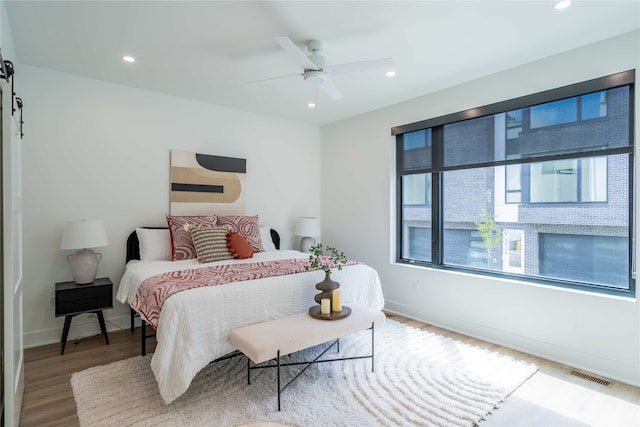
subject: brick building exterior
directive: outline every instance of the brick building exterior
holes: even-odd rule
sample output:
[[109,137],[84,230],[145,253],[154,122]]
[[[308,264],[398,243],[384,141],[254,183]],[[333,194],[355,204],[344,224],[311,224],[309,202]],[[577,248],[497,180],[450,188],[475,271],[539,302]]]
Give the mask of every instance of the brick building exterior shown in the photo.
[[[540,107],[540,111],[528,109],[445,125],[444,166],[451,164],[490,162],[494,159],[527,159],[543,153],[562,154],[588,149],[594,152],[591,158],[564,159],[560,161],[534,164],[524,163],[518,165],[519,176],[506,177],[506,166],[445,171],[443,177],[444,264],[477,267],[529,275],[603,284],[614,287],[627,287],[629,266],[630,158],[628,154],[614,154],[595,160],[599,149],[626,146],[630,143],[628,90],[612,89],[600,95],[592,94],[589,98],[575,97],[577,119],[563,123],[540,126],[537,114],[554,119],[554,105]],[[431,259],[431,204],[403,206],[403,253],[414,259]],[[493,215],[504,234],[501,247],[485,248],[476,224],[483,209]],[[584,271],[587,264],[612,273],[607,278],[594,271]],[[507,195],[507,181],[519,188]],[[595,107],[586,103],[598,101]]]

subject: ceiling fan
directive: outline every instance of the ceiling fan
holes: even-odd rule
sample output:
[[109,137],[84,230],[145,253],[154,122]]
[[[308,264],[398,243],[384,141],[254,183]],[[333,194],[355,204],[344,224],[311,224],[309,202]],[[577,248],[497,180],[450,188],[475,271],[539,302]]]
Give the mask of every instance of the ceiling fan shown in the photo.
[[282,76],[258,81],[252,83],[260,83],[294,77],[302,76],[304,80],[316,85],[332,99],[335,100],[342,98],[342,94],[332,81],[329,75],[336,75],[369,70],[389,67],[393,66],[393,58],[386,58],[370,60],[326,66],[322,52],[322,42],[318,40],[309,40],[306,45],[310,55],[306,54],[287,37],[276,37],[275,40],[285,52],[289,54],[302,68],[304,72],[295,74]]

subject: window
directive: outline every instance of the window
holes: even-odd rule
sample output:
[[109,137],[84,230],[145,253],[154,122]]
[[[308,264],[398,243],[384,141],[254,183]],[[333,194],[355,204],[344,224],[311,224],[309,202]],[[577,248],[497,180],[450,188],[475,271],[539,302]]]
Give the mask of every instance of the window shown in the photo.
[[574,122],[577,120],[577,97],[567,99],[553,102],[541,105],[530,107],[530,125],[531,129]]
[[530,183],[530,203],[572,203],[595,202],[606,202],[607,176],[607,157],[591,157],[583,159],[571,159],[530,164],[530,175],[528,179]]
[[530,115],[530,129],[557,125],[575,122],[579,120],[587,120],[606,116],[606,91],[602,91],[577,97],[573,97],[540,105],[532,106],[529,111]]
[[415,174],[402,176],[402,189],[403,193],[402,198],[404,202],[404,219],[402,231],[405,235],[404,241],[405,245],[402,250],[403,258],[409,260],[415,260],[429,262],[431,261],[431,230],[430,226],[431,220],[431,174]]
[[635,284],[631,276],[633,168],[633,112],[632,105],[635,74],[630,71],[504,102],[394,128],[396,139],[398,261],[446,269],[460,269],[481,274],[510,276],[560,286],[614,293],[635,293]]
[[522,188],[521,179],[522,175],[521,169],[521,165],[517,164],[512,165],[508,165],[505,167],[506,179],[506,187],[505,191],[506,203],[520,203],[522,200]]
[[431,174],[415,174],[413,175],[407,175],[402,178],[403,182],[402,186],[403,190],[403,199],[405,205],[431,205]]

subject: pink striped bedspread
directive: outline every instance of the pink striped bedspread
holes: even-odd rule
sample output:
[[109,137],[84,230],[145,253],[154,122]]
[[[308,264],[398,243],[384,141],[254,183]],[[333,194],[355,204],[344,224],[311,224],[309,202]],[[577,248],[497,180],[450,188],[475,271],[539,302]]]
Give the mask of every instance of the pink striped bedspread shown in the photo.
[[[139,312],[143,314],[151,326],[156,330],[162,307],[167,298],[181,291],[206,286],[214,286],[255,279],[300,273],[315,270],[311,268],[308,259],[283,259],[278,260],[239,264],[227,264],[195,269],[173,271],[160,274],[145,279],[138,288],[132,307]],[[324,264],[333,268],[337,266],[326,257],[322,257]],[[354,265],[359,263],[355,261],[348,261],[347,265]]]

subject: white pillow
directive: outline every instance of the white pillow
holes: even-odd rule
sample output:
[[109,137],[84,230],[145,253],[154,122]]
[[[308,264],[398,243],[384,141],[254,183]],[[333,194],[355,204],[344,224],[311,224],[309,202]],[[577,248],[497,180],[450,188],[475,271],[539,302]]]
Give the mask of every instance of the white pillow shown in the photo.
[[260,230],[260,234],[262,242],[262,247],[263,251],[273,251],[277,250],[273,242],[270,231],[271,227],[267,226],[263,226],[258,230]]
[[138,238],[140,251],[140,261],[147,261],[156,260],[171,261],[172,259],[172,253],[169,229],[156,229],[136,228],[136,233]]

